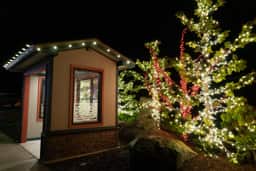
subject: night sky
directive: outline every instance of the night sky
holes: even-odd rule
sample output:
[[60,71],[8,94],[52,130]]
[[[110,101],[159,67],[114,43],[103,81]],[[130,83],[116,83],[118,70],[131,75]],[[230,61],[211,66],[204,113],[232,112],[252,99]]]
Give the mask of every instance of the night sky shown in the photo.
[[[149,59],[149,55],[147,51],[144,47],[144,43],[153,40],[157,39],[161,41],[161,55],[173,57],[178,56],[180,34],[183,27],[175,16],[175,12],[182,11],[188,14],[192,14],[194,7],[194,2],[191,0],[178,0],[143,2],[131,0],[123,1],[84,1],[79,3],[75,1],[54,3],[45,1],[35,1],[32,3],[14,4],[0,4],[0,38],[1,42],[0,53],[0,62],[1,66],[7,59],[13,55],[26,44],[32,44],[56,41],[74,40],[90,38],[97,38],[113,48],[134,60],[138,59]],[[239,32],[241,24],[256,18],[256,4],[255,0],[227,0],[225,6],[219,9],[215,17],[221,22],[221,26],[234,32]],[[0,87],[0,91],[15,90],[20,91],[18,82],[21,82],[20,74],[11,74],[1,69],[0,75],[2,79]],[[255,58],[256,46],[251,46],[241,53],[249,62],[249,68],[256,69]]]

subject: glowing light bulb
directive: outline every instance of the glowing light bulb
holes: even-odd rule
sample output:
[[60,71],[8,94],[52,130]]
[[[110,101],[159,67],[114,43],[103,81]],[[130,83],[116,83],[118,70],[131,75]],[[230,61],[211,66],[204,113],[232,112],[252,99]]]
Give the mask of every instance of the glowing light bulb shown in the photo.
[[53,45],[53,49],[56,50],[59,48],[55,45],[54,47]]

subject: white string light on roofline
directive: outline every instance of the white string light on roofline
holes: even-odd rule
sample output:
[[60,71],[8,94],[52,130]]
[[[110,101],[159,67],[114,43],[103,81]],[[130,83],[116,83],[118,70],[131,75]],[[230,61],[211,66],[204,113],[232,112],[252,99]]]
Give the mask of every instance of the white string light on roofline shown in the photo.
[[[21,55],[27,51],[27,48],[29,48],[32,46],[30,44],[26,44],[25,46],[26,48],[23,48],[16,54],[12,57],[11,56],[11,60],[10,58],[9,61],[2,66],[6,68],[9,64],[15,60]],[[56,51],[60,49],[59,48],[57,45],[53,45],[51,48]],[[37,52],[41,52],[42,51],[42,47],[37,47],[36,50]],[[69,48],[73,48],[75,46],[72,46],[74,45],[70,43],[66,46]],[[87,45],[85,44],[87,43],[83,42],[79,45],[83,47]],[[92,44],[92,45],[96,46],[97,45],[97,41],[93,41]],[[122,55],[118,54],[117,53],[116,58],[120,59],[122,57],[120,56]],[[112,49],[108,48],[105,50],[109,53],[112,51],[110,50]],[[126,64],[128,64],[128,65],[132,63],[130,62],[132,61],[126,60]],[[77,44],[75,47],[78,47]]]

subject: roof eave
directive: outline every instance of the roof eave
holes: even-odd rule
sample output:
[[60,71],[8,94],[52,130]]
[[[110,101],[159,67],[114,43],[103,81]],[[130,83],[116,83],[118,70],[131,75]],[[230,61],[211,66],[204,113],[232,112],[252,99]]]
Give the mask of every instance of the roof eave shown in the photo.
[[14,71],[16,70],[12,68],[15,68],[15,66],[31,56],[34,52],[36,52],[35,48],[34,46],[30,46],[26,51],[21,54],[15,59],[9,61],[10,63],[4,67],[5,69],[10,71]]
[[[102,54],[108,58],[118,63],[122,63],[122,65],[118,66],[119,70],[127,69],[130,68],[134,67],[135,63],[127,57],[100,41],[100,40],[94,38],[92,39],[78,40],[74,41],[70,41],[40,44],[30,46],[22,52],[20,50],[18,54],[16,54],[14,59],[10,59],[4,66],[4,68],[10,71],[22,71],[21,67],[22,68],[23,68],[34,62],[37,62],[43,58],[52,54],[56,54],[60,51],[70,50],[73,49],[90,48]],[[38,58],[36,59],[30,59],[31,56]],[[26,63],[27,64],[22,64],[22,63]]]

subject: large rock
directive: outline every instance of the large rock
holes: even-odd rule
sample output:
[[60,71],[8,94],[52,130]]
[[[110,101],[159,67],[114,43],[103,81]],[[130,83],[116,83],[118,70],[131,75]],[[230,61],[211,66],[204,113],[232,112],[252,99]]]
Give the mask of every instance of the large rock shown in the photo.
[[191,159],[198,154],[195,152],[185,144],[181,141],[177,139],[172,139],[161,136],[152,135],[150,136],[142,137],[138,138],[131,142],[130,153],[130,161],[131,169],[136,171],[137,170],[158,170],[165,171],[175,170],[181,167],[184,162]]
[[130,143],[132,141],[138,137],[146,135],[145,134],[145,129],[141,127],[137,127],[139,126],[135,123],[137,122],[132,122],[134,123],[125,123],[119,124],[119,140],[121,144],[122,145],[126,145]]
[[[151,113],[149,109],[144,109],[138,114],[137,119],[133,122],[120,122],[119,125],[119,139],[121,144],[127,144],[136,138],[143,136],[146,136],[151,134],[157,130],[158,130],[158,126],[157,128],[155,122],[151,116]],[[145,98],[144,101],[146,101]]]

